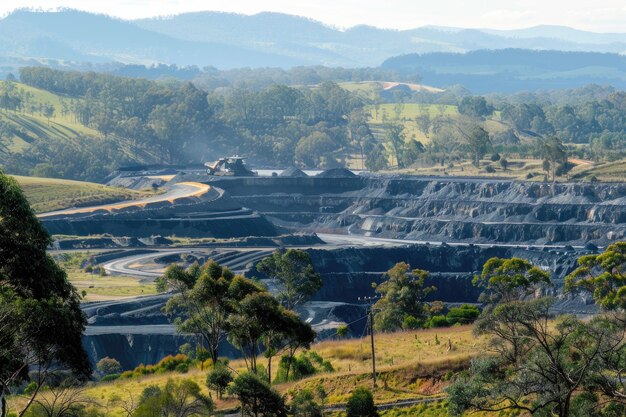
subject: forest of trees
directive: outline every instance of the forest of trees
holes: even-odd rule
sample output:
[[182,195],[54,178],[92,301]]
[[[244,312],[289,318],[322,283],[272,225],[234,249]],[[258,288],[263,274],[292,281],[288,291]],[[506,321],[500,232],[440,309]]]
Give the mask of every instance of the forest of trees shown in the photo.
[[[615,160],[626,156],[626,93],[604,88],[507,96],[472,96],[460,87],[452,87],[442,94],[402,89],[372,97],[343,89],[333,81],[325,81],[315,86],[296,87],[258,81],[264,74],[240,69],[241,81],[226,88],[199,83],[128,78],[93,72],[70,72],[41,67],[24,67],[20,72],[21,82],[62,96],[60,108],[41,102],[36,106],[31,94],[9,82],[1,84],[0,107],[5,112],[35,113],[48,119],[60,115],[96,130],[100,137],[86,137],[74,142],[51,139],[43,140],[29,139],[31,145],[26,152],[17,154],[5,163],[4,169],[11,173],[92,180],[101,180],[118,166],[148,162],[171,164],[199,163],[232,153],[246,155],[255,166],[283,167],[293,165],[307,167],[328,168],[345,165],[348,159],[360,159],[364,168],[376,170],[392,167],[406,168],[419,160],[423,164],[437,164],[460,159],[471,159],[478,167],[480,158],[491,152],[528,157],[542,157],[544,137],[553,136],[570,145],[567,152],[590,159]],[[411,137],[398,119],[384,122],[381,127],[384,133],[375,137],[369,124],[372,109],[384,103],[395,103],[398,107],[413,102],[458,106],[459,116],[424,111],[413,121],[430,141],[425,145]],[[489,117],[502,121],[509,130],[485,136],[483,126]],[[0,138],[12,135],[23,136],[19,129],[0,122]],[[294,70],[285,74],[285,82],[293,82]]]

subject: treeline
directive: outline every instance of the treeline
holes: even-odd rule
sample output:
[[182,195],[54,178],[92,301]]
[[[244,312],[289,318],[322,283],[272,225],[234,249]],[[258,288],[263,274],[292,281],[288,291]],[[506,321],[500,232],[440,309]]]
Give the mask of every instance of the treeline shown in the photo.
[[[346,165],[349,160],[356,161],[356,166],[376,170],[392,167],[406,168],[418,161],[423,164],[447,164],[470,157],[478,165],[481,157],[488,153],[525,157],[542,157],[543,137],[556,136],[561,142],[582,145],[568,149],[577,156],[593,159],[612,160],[626,156],[626,93],[604,89],[597,93],[588,89],[581,91],[581,102],[560,100],[557,94],[528,94],[523,97],[472,96],[460,86],[442,93],[397,88],[370,96],[357,92],[349,92],[332,81],[314,82],[331,76],[323,71],[337,72],[334,77],[361,78],[386,75],[364,70],[350,70],[304,67],[288,71],[268,69],[266,82],[260,70],[231,70],[234,78],[248,81],[224,88],[202,88],[190,82],[162,81],[128,78],[93,72],[69,72],[40,67],[24,67],[20,73],[21,82],[61,95],[60,109],[47,104],[33,110],[49,118],[59,114],[98,131],[101,137],[71,142],[51,139],[31,141],[30,149],[5,161],[5,169],[11,173],[93,180],[102,180],[112,169],[125,164],[155,162],[174,164],[198,163],[233,153],[247,156],[255,166],[291,166],[326,168]],[[386,120],[375,135],[370,128],[371,108],[378,109],[382,103],[396,103],[396,120]],[[443,109],[438,116],[425,107],[413,120],[402,119],[402,105],[412,102],[440,104]],[[496,133],[485,132],[486,119],[499,119],[510,128]],[[429,141],[423,144],[408,135],[407,124],[414,123]],[[0,96],[0,104],[9,110],[28,112],[28,107]],[[457,105],[460,116],[446,114],[443,104]],[[298,80],[315,86],[287,86],[308,73],[314,78]]]
[[395,71],[379,68],[350,68],[315,66],[299,66],[288,69],[278,68],[241,68],[225,70],[220,70],[214,67],[208,67],[200,68],[196,66],[181,67],[174,65],[159,64],[150,66],[136,65],[124,65],[112,70],[104,69],[99,72],[109,72],[114,75],[154,80],[173,79],[191,81],[205,89],[212,90],[217,88],[230,87],[245,83],[247,87],[258,90],[277,84],[294,85],[316,85],[325,81],[342,82],[355,82],[375,80],[414,82],[420,82],[420,77],[416,74],[409,74],[400,78]]
[[[365,106],[362,100],[331,82],[326,82],[315,88],[298,88],[276,85],[260,90],[238,87],[219,93],[208,93],[189,83],[159,83],[90,72],[86,73],[57,71],[47,68],[22,68],[20,75],[21,82],[65,96],[69,103],[68,108],[76,121],[95,129],[106,139],[111,137],[126,138],[128,150],[119,145],[119,160],[139,160],[146,155],[155,157],[162,162],[176,164],[209,160],[228,153],[237,153],[250,156],[256,164],[278,165],[337,166],[343,163],[343,149],[351,147],[348,114]],[[60,155],[50,152],[50,143],[32,146],[27,155],[21,155],[9,169],[36,169],[38,159],[53,165]],[[367,131],[367,120],[361,117],[361,124],[351,128]]]

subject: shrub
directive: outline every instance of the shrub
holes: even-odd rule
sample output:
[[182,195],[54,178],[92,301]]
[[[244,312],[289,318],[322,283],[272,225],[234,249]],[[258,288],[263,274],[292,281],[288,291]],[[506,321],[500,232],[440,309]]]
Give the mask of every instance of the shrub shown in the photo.
[[104,375],[114,374],[118,374],[122,371],[122,367],[119,361],[113,358],[104,357],[97,363],[96,367],[97,371]]
[[155,365],[157,372],[175,371],[178,365],[184,363],[188,365],[189,359],[186,355],[180,354],[175,355],[177,356],[168,355]]
[[316,402],[312,391],[308,389],[304,389],[297,392],[293,397],[292,401],[290,405],[291,413],[296,416],[317,417],[322,417],[322,407]]
[[413,316],[409,315],[406,315],[404,319],[402,324],[402,328],[406,330],[417,329],[422,327],[422,322]]
[[257,375],[248,372],[242,374],[234,380],[233,384],[229,388],[229,392],[238,398],[241,403],[242,413],[248,415],[260,415],[280,417],[286,417],[287,413],[284,398],[261,378]]
[[378,417],[379,415],[377,411],[371,391],[362,387],[358,387],[352,394],[348,400],[346,406],[346,417]]
[[496,170],[493,166],[489,165],[485,167],[485,171],[488,173],[495,173],[496,171]]
[[113,374],[105,375],[101,380],[101,382],[110,382],[116,380],[120,378],[121,374],[117,373],[119,374]]
[[349,330],[348,326],[344,326],[341,326],[336,329],[336,335],[341,338],[346,337],[349,331]]
[[208,388],[214,390],[217,396],[221,399],[224,393],[229,385],[233,380],[233,376],[231,371],[223,364],[218,362],[208,374],[206,380],[206,384]]
[[463,324],[468,324],[473,322],[477,319],[480,314],[480,309],[476,306],[464,304],[460,307],[451,308],[446,317],[447,320],[450,325],[453,325],[458,323]]
[[491,155],[491,160],[492,162],[496,162],[500,160],[501,158],[501,156],[497,153],[495,153]]
[[445,315],[437,315],[432,317],[431,317],[429,321],[428,322],[428,326],[426,326],[432,328],[441,327],[448,327],[449,323]]
[[300,355],[290,359],[289,355],[283,355],[280,360],[275,381],[280,382],[292,381],[301,379],[319,372],[333,372],[334,368],[330,362],[325,360],[317,353],[312,351],[308,351],[300,354]]
[[175,370],[176,372],[181,373],[187,373],[189,369],[189,367],[188,363],[180,363],[176,366]]

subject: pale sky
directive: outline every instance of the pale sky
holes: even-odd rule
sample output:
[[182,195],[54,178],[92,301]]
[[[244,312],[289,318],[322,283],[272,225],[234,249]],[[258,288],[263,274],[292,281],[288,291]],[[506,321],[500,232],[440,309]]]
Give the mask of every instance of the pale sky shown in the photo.
[[0,15],[4,15],[17,8],[27,7],[47,10],[64,7],[101,13],[128,19],[176,14],[194,11],[220,11],[253,14],[263,11],[272,11],[309,17],[340,28],[345,28],[360,24],[366,24],[379,27],[403,29],[429,25],[481,28],[508,29],[528,27],[538,25],[561,25],[599,32],[626,32],[626,0],[406,0],[0,0]]

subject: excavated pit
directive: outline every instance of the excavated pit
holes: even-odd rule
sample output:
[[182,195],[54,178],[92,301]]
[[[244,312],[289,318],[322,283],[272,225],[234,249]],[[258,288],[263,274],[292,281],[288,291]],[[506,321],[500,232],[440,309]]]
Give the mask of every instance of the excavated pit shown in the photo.
[[[439,289],[431,298],[450,303],[474,303],[480,292],[470,282],[490,257],[522,257],[551,272],[556,286],[550,293],[558,298],[557,308],[570,313],[589,314],[595,311],[591,299],[566,297],[559,289],[564,278],[574,267],[578,256],[626,237],[626,183],[547,183],[478,178],[445,178],[397,176],[344,175],[337,171],[334,175],[257,177],[235,178],[188,174],[175,177],[168,184],[173,187],[180,181],[195,181],[210,185],[217,194],[113,211],[53,216],[42,220],[51,233],[82,236],[101,233],[143,239],[149,236],[230,237],[251,236],[240,246],[306,246],[325,285],[300,312],[319,325],[322,332],[332,331],[330,325],[339,322],[350,323],[365,313],[357,298],[373,295],[372,282],[381,282],[382,273],[398,262],[408,262],[411,267],[431,271],[428,282]],[[118,357],[126,369],[145,363],[155,363],[190,338],[178,335],[161,312],[164,295],[127,301],[88,304],[84,306],[90,322],[84,341],[93,362],[104,356]],[[320,247],[318,241],[301,239],[278,241],[276,236],[286,232],[311,232],[347,235],[345,242]],[[350,237],[398,239],[432,243],[407,246],[395,243],[392,247],[366,247],[367,240],[349,241]],[[224,346],[223,355],[236,354],[229,346]],[[140,246],[137,239],[130,239],[127,246]],[[126,242],[105,242],[110,248]],[[352,327],[353,334],[362,334],[362,328]],[[247,275],[259,275],[251,265]],[[439,242],[456,242],[461,244],[440,245]],[[80,241],[72,244],[85,245],[90,243]]]
[[293,230],[306,230],[427,241],[451,241],[481,243],[504,243],[546,245],[584,245],[590,243],[601,246],[626,238],[626,183],[547,183],[465,178],[377,177],[369,176],[330,178],[318,177],[302,178],[215,178],[209,183],[227,191],[234,201],[263,213],[278,226]]

